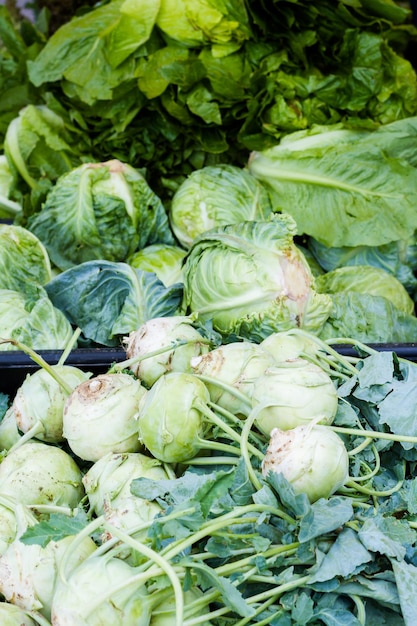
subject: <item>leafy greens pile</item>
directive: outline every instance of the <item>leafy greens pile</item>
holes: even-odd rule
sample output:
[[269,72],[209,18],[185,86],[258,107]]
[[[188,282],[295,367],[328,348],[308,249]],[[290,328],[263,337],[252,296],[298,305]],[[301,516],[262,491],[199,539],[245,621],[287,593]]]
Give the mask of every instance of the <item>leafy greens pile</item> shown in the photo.
[[[389,0],[330,3],[326,0],[313,4],[307,1],[221,2],[217,0],[114,0],[89,7],[49,36],[42,11],[35,25],[24,21],[18,30],[4,7],[0,7],[1,64],[0,81],[3,102],[0,113],[0,135],[4,141],[8,125],[25,105],[45,106],[61,120],[61,145],[57,145],[56,126],[50,128],[48,123],[35,127],[24,119],[32,110],[22,111],[22,128],[8,149],[13,158],[30,157],[31,169],[43,161],[41,177],[44,187],[68,158],[101,161],[115,158],[147,170],[153,189],[165,199],[185,176],[201,166],[221,162],[246,163],[248,150],[264,150],[286,134],[318,124],[343,122],[349,126],[374,127],[417,113],[417,79],[405,52],[417,35],[409,10]],[[18,179],[15,194],[33,194],[28,212],[38,207],[45,187],[34,190],[29,181]]]

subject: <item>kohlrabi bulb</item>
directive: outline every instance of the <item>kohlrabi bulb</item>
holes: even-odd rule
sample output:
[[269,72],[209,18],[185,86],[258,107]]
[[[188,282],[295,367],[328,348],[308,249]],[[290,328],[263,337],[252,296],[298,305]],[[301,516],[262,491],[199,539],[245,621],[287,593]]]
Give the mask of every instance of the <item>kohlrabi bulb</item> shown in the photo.
[[[17,391],[13,401],[11,409],[16,421],[19,430],[24,433],[38,426],[34,436],[38,439],[53,443],[63,442],[63,417],[64,407],[68,394],[46,369],[39,369],[25,379]],[[91,373],[87,373],[76,367],[65,365],[51,365],[56,373],[65,383],[67,387],[73,389],[91,376]]]
[[[152,616],[150,626],[172,626],[175,624],[176,612],[175,597],[171,593],[169,597],[165,597],[160,603],[156,604],[152,611]],[[184,619],[188,621],[194,618],[200,618],[206,615],[209,611],[207,604],[201,603],[197,603],[198,600],[202,601],[204,598],[204,593],[197,587],[193,587],[184,592]],[[208,620],[202,621],[198,619],[199,626],[209,626],[213,623]]]
[[[191,371],[190,360],[195,356],[206,353],[209,349],[208,342],[193,325],[192,318],[185,316],[171,316],[166,317],[154,318],[144,323],[138,330],[131,332],[124,342],[127,359],[137,358],[137,362],[131,363],[130,368],[135,374],[147,387],[151,387],[162,374],[172,371]],[[155,351],[160,353],[151,356]]]
[[35,622],[27,613],[24,609],[22,609],[14,604],[8,602],[0,601],[0,623],[4,626],[37,626],[39,622]]
[[111,374],[100,374],[76,387],[67,399],[64,410],[63,423],[63,434],[73,453],[84,460],[94,462],[109,452],[134,452],[139,451],[141,445],[138,439],[138,426],[139,406],[147,391],[136,378],[124,373],[115,373]]
[[315,355],[318,351],[318,346],[316,342],[308,337],[306,333],[302,335],[292,334],[291,331],[287,332],[284,331],[272,333],[259,344],[261,348],[271,353],[276,361],[284,361],[297,358],[304,354]]
[[18,501],[28,505],[41,504],[55,504],[72,508],[77,507],[84,494],[81,471],[72,456],[63,449],[53,445],[40,442],[29,441],[10,451],[0,463],[0,493],[14,498]]
[[321,367],[301,358],[297,358],[288,361],[278,362],[255,381],[251,398],[252,399],[254,422],[259,430],[268,437],[274,427],[285,430],[314,421],[328,425],[332,423],[336,414],[338,403],[338,396],[336,387],[330,376]]
[[[213,402],[235,414],[246,414],[250,402],[254,381],[275,363],[272,355],[257,344],[247,341],[238,341],[219,346],[203,355],[193,358],[191,362],[193,373],[197,375],[213,378],[213,382],[204,381],[210,393],[210,397]],[[242,406],[242,401],[226,389],[225,385],[233,388],[248,397],[248,402]]]
[[146,585],[137,582],[137,570],[121,559],[107,554],[97,556],[91,556],[74,569],[66,579],[58,578],[52,603],[52,623],[56,626],[149,626],[151,614],[151,605]]
[[203,416],[197,405],[201,402],[207,403],[211,400],[207,387],[195,375],[179,372],[171,372],[160,377],[149,391],[141,408],[139,419],[139,438],[152,455],[164,462],[183,462],[195,456],[201,450],[201,438],[204,434],[205,428]]
[[95,551],[96,545],[90,537],[85,537],[81,542],[77,541],[75,550],[71,550],[74,536],[68,536],[58,541],[51,541],[44,547],[39,544],[27,544],[15,539],[0,558],[0,592],[6,600],[15,604],[23,609],[37,611],[49,620],[51,615],[51,605],[60,561],[67,548],[70,547],[70,557],[68,561],[68,570],[75,567]]
[[130,488],[132,480],[141,477],[146,477],[154,480],[167,479],[168,476],[161,462],[155,458],[139,453],[108,453],[93,464],[82,478],[91,509],[97,515],[101,515],[104,511],[106,502],[116,503],[121,499],[133,497]]
[[305,426],[301,426],[285,431],[276,428],[272,430],[268,447],[262,465],[262,474],[267,479],[270,473],[282,474],[287,481],[291,484],[296,494],[305,493],[310,501],[314,502],[320,498],[327,498],[344,485],[348,478],[349,466],[349,458],[347,450],[341,438],[333,431],[326,426],[313,423]]

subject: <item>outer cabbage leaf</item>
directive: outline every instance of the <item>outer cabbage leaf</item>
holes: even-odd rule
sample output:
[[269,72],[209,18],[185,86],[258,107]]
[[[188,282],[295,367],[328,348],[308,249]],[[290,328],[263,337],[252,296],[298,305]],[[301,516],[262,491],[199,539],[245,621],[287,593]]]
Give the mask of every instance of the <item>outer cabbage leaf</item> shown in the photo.
[[184,268],[184,287],[183,310],[198,314],[198,320],[212,322],[214,329],[225,336],[236,335],[255,341],[260,341],[273,332],[286,330],[298,326],[317,333],[326,321],[331,308],[331,298],[326,294],[318,294],[314,288],[314,278],[303,254],[294,244],[293,237],[296,227],[295,223],[289,215],[279,215],[275,214],[270,221],[247,221],[218,228],[204,233],[195,239],[186,258]]
[[102,345],[111,346],[119,345],[122,337],[137,329],[146,321],[155,317],[171,316],[177,312],[182,296],[182,284],[176,284],[166,288],[154,273],[135,269],[125,263],[115,263],[107,261],[89,261],[73,267],[63,272],[54,278],[45,287],[52,302],[62,311],[73,324],[80,328],[87,339]]
[[[73,330],[70,323],[62,312],[53,305],[46,292],[42,287],[28,286],[25,294],[16,290],[0,289],[0,337],[4,339],[15,339],[36,350],[55,350],[64,349],[72,338]],[[0,350],[12,350],[17,349],[10,344],[0,344]]]
[[318,292],[335,294],[341,292],[354,292],[358,293],[384,297],[390,301],[395,307],[404,313],[410,315],[414,314],[414,302],[407,292],[404,286],[391,274],[380,268],[364,265],[359,266],[349,266],[337,268],[316,278],[316,288]]
[[182,272],[182,268],[183,260],[186,254],[186,250],[176,245],[162,244],[151,244],[136,252],[127,259],[128,264],[137,269],[149,272],[154,272],[166,287],[183,281]]
[[[249,164],[249,170],[271,190],[276,209],[290,213],[297,223],[298,234],[308,234],[329,247],[368,245],[375,246],[406,238],[417,229],[417,169],[399,152],[397,140],[392,142],[392,157],[389,146],[393,135],[388,125],[374,132],[362,133],[337,129],[323,129],[308,136],[302,134],[262,152],[252,153]],[[404,123],[406,128],[417,138],[417,117]]]
[[414,299],[417,292],[417,278],[414,273],[417,269],[417,246],[414,235],[406,240],[393,241],[382,246],[329,247],[323,245],[310,237],[308,241],[308,248],[314,258],[325,272],[329,272],[339,267],[348,266],[368,265],[382,269],[396,277]]
[[266,188],[244,169],[228,164],[221,164],[217,166],[207,166],[196,170],[189,175],[176,191],[172,199],[169,216],[172,229],[182,247],[189,248],[195,238],[202,233],[215,227],[240,222],[244,220],[266,220],[272,212],[272,205]]
[[43,285],[51,280],[51,266],[49,257],[43,244],[35,235],[25,228],[14,224],[0,224],[0,288],[24,291],[28,282]]
[[140,172],[129,165],[115,159],[104,163],[86,163],[72,170],[60,178],[48,194],[41,211],[32,216],[28,222],[28,227],[45,245],[52,261],[60,270],[65,270],[77,264],[96,259],[103,259],[116,262],[123,261],[137,249],[156,242],[174,243],[174,239],[169,227],[168,218],[160,199],[152,190]]
[[417,335],[417,317],[402,312],[384,297],[351,292],[331,294],[333,308],[327,320],[319,334],[320,338],[327,339],[345,337],[353,338],[364,343],[413,343]]

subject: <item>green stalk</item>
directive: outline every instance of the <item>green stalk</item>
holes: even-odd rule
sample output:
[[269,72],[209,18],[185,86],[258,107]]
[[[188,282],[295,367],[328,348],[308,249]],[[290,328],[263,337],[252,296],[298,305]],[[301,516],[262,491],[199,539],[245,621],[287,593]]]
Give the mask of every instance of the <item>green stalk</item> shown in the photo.
[[238,507],[227,513],[212,520],[209,520],[202,524],[201,528],[190,536],[170,543],[161,553],[165,558],[172,559],[183,551],[197,542],[229,524],[234,524],[253,521],[256,522],[258,518],[243,518],[244,515],[252,513],[270,513],[285,520],[292,525],[296,525],[296,520],[284,512],[270,505],[253,503],[249,505]]
[[0,344],[10,343],[26,354],[38,365],[49,373],[52,377],[61,387],[69,396],[73,390],[55,370],[52,366],[48,363],[36,352],[30,347],[15,339],[0,339]]
[[391,433],[387,433],[383,432],[364,429],[364,430],[345,427],[342,427],[331,425],[327,426],[336,432],[343,434],[369,438],[379,439],[398,442],[405,442],[415,444],[417,444],[417,437],[404,435],[398,435]]
[[[196,399],[195,408],[203,414],[207,419],[209,421],[217,426],[227,434],[228,434],[231,439],[240,445],[241,445],[241,437],[228,425],[219,417],[206,405],[203,402]],[[264,456],[262,452],[249,443],[248,445],[248,450],[255,456],[259,459],[262,460]]]
[[250,411],[251,407],[251,401],[247,396],[231,385],[219,379],[205,375],[201,374],[193,374],[203,382],[215,386],[232,395],[237,399]]
[[[170,344],[149,352],[143,355],[132,357],[123,361],[113,364],[109,371],[109,373],[117,372],[126,369],[130,369],[132,365],[135,365],[145,360],[165,353],[176,349],[181,346],[191,344],[195,344],[197,340],[194,339],[190,340],[173,340]],[[201,343],[211,345],[210,341],[202,336],[198,343]]]
[[119,529],[106,522],[103,525],[104,529],[109,531],[113,536],[118,537],[119,540],[144,556],[151,562],[157,564],[160,568],[168,577],[174,590],[175,600],[176,626],[183,626],[184,605],[184,601],[182,589],[180,581],[177,575],[167,559],[163,557],[150,548]]

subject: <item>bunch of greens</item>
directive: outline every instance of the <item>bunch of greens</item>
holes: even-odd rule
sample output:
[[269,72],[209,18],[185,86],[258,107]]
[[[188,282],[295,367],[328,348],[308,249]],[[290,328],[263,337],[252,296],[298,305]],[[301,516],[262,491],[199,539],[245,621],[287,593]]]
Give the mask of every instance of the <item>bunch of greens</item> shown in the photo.
[[[374,127],[413,115],[417,112],[417,79],[411,63],[406,57],[408,47],[417,35],[409,10],[390,1],[342,1],[336,6],[324,0],[312,7],[310,2],[281,0],[243,3],[237,0],[226,3],[215,0],[113,0],[88,7],[49,36],[42,11],[35,25],[24,22],[18,31],[5,10],[0,14],[3,91],[8,94],[1,117],[4,137],[8,125],[25,104],[46,107],[63,120],[64,153],[82,160],[102,161],[117,158],[136,167],[146,167],[155,192],[169,198],[185,176],[202,166],[224,162],[243,165],[248,150],[264,150],[286,134],[318,124],[343,123],[351,127]],[[46,178],[40,177],[45,187],[53,170],[48,133],[32,129],[30,143],[25,129],[19,141],[25,152],[15,142],[8,153],[28,154],[28,142],[44,160]],[[43,189],[37,189],[25,211],[38,210]],[[14,193],[26,196],[31,191],[22,173]]]

